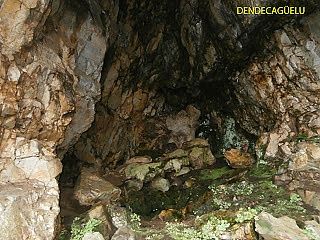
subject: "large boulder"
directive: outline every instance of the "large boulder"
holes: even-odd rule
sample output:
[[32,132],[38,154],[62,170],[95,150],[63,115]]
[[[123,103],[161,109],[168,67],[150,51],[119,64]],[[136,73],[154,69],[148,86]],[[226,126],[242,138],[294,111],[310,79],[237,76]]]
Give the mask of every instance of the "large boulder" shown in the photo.
[[117,201],[120,197],[121,191],[118,187],[116,187],[102,177],[98,175],[94,169],[90,169],[84,168],[82,170],[75,187],[74,195],[81,205],[93,205],[96,203],[101,202],[108,203]]
[[257,217],[255,223],[255,228],[257,232],[263,239],[268,240],[275,240],[273,239],[282,240],[306,240],[310,239],[306,233],[306,232],[299,228],[295,220],[286,216],[278,218],[273,217],[270,213],[262,212]]

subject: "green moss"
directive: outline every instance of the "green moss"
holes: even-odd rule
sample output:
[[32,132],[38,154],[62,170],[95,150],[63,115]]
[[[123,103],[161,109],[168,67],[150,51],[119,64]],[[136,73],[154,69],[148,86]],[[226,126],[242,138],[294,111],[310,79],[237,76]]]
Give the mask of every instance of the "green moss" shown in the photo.
[[276,168],[271,166],[267,164],[259,163],[261,164],[258,164],[253,168],[250,170],[248,174],[249,178],[253,179],[253,180],[258,178],[259,179],[270,179],[275,175],[277,171]]
[[252,182],[245,181],[234,183],[228,185],[220,186],[213,185],[209,187],[213,192],[212,205],[213,209],[217,209],[217,202],[221,202],[229,206],[229,210],[249,207],[253,208],[259,212],[266,211],[276,216],[288,215],[289,217],[298,218],[304,214],[306,210],[303,206],[301,198],[296,195],[289,195],[287,191],[284,188],[274,185],[271,180],[262,180],[258,181]]
[[201,171],[199,179],[202,180],[215,180],[220,178],[227,174],[229,174],[235,170],[230,169],[229,167],[225,166],[225,167],[214,169],[206,169]]

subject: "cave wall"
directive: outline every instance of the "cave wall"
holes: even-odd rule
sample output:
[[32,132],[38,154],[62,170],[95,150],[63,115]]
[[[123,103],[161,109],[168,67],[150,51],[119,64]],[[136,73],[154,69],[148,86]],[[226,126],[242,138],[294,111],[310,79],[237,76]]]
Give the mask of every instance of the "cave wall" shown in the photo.
[[[112,35],[109,48],[106,56],[102,79],[103,84],[101,101],[97,105],[97,113],[93,124],[89,131],[84,134],[75,146],[75,155],[82,161],[95,164],[103,167],[113,167],[118,163],[123,162],[136,154],[151,150],[155,152],[163,150],[170,137],[165,137],[171,132],[165,124],[166,120],[165,115],[173,114],[185,109],[187,105],[192,104],[199,109],[209,112],[213,110],[222,110],[233,114],[231,109],[236,107],[233,100],[233,87],[229,79],[238,69],[242,69],[256,50],[260,50],[265,36],[288,20],[284,17],[237,15],[232,10],[241,2],[231,1],[162,1],[161,3],[153,1],[124,1],[116,3],[116,18],[107,17],[107,29],[112,29]],[[105,7],[106,1],[100,1],[100,6],[108,17],[111,10]],[[246,2],[241,4],[250,4]]]
[[248,65],[233,78],[233,83],[238,102],[238,107],[234,112],[243,127],[249,132],[258,136],[268,132],[269,136],[269,144],[266,153],[268,157],[274,157],[280,154],[278,147],[282,148],[282,154],[288,154],[288,142],[292,142],[300,134],[305,134],[310,137],[315,136],[320,134],[320,116],[319,107],[320,101],[319,97],[320,89],[320,72],[319,67],[320,59],[319,50],[320,30],[319,23],[320,15],[319,12],[307,17],[298,22],[287,24],[282,29],[275,31],[270,40],[264,44],[263,50],[258,55],[253,57]]
[[56,150],[59,144],[61,153],[88,128],[93,120],[94,114],[94,106],[100,95],[100,88],[99,79],[106,47],[106,41],[100,30],[95,26],[89,14],[84,14],[79,17],[74,8],[67,4],[48,0],[42,1],[38,0],[20,1],[5,0],[0,2],[0,126],[0,187],[1,191],[0,210],[0,239],[52,239],[56,229],[56,222],[59,212],[59,193],[58,184],[56,179],[63,168]]

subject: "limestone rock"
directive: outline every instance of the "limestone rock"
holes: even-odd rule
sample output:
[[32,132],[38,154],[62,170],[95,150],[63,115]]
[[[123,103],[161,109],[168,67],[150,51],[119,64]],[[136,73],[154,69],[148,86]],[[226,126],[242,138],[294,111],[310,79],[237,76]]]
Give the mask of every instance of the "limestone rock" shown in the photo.
[[288,169],[294,171],[311,171],[319,172],[320,174],[320,144],[314,143],[304,142],[302,142],[296,145],[296,151],[292,156],[292,160],[289,164]]
[[[62,170],[61,157],[67,149],[90,125],[93,120],[95,102],[99,99],[100,91],[100,74],[106,47],[105,39],[93,24],[90,15],[78,16],[71,5],[67,3],[60,7],[60,1],[40,0],[17,1],[5,0],[0,2],[0,144],[0,174],[1,196],[8,196],[9,201],[0,201],[9,205],[1,213],[3,224],[7,228],[0,231],[0,239],[53,239],[55,234],[55,225],[58,221],[59,205],[59,190],[56,178]],[[15,232],[6,224],[11,222],[15,218]],[[20,193],[23,188],[25,193]]]
[[188,152],[182,149],[179,148],[175,150],[164,155],[165,159],[165,160],[178,159],[182,159],[187,157],[188,156]]
[[304,202],[309,205],[314,207],[316,209],[320,211],[320,200],[319,191],[313,191],[302,189],[301,189],[297,191],[301,197]]
[[97,174],[94,169],[89,169],[83,168],[81,174],[78,179],[78,181],[76,185],[74,194],[76,199],[78,200],[81,205],[92,205],[97,202],[111,202],[116,201],[120,198],[121,190],[113,185],[109,182],[104,179]]
[[198,122],[198,118],[200,117],[200,111],[194,107],[190,105],[186,108],[187,109],[181,111],[176,115],[167,118],[166,120],[166,124],[168,128],[171,132],[171,137],[170,141],[175,143],[177,147],[181,147],[183,143],[191,140],[195,138],[195,133]]
[[310,221],[306,221],[305,224],[305,229],[308,233],[309,234],[309,238],[312,237],[317,240],[320,239],[320,224],[314,220]]
[[131,180],[127,180],[126,183],[127,188],[132,191],[138,191],[142,189],[144,184],[143,181],[136,179],[129,179]]
[[250,153],[243,152],[238,149],[232,149],[225,151],[224,155],[227,161],[228,165],[232,167],[233,168],[245,168],[251,166],[254,162],[254,160]]
[[109,214],[111,218],[112,224],[117,228],[122,228],[127,226],[128,224],[128,216],[126,208],[117,206],[115,205],[109,205],[108,208]]
[[163,158],[163,161],[168,160],[164,168],[166,170],[173,169],[179,176],[180,170],[184,167],[190,166],[196,169],[200,169],[207,166],[213,165],[216,161],[210,149],[210,146],[207,140],[202,139],[198,138],[194,138],[196,139],[190,141],[183,144],[183,149],[178,149],[172,152],[167,153]]
[[254,229],[254,224],[251,222],[247,222],[240,224],[236,224],[232,226],[229,230],[224,233],[221,234],[220,238],[226,240],[232,239],[247,240],[258,240],[256,233]]
[[105,240],[105,239],[101,233],[97,232],[92,232],[94,233],[87,233],[83,236],[82,240]]
[[56,218],[59,213],[59,204],[58,199],[59,195],[58,188],[56,181],[45,184],[38,181],[29,181],[24,183],[0,184],[0,238],[3,239],[13,240],[20,239],[33,239],[35,240],[52,239],[55,234],[56,229],[55,228]]
[[305,142],[301,142],[296,144],[292,148],[291,155],[288,156],[288,167],[278,174],[276,178],[277,183],[282,185],[286,185],[290,190],[294,191],[298,191],[303,198],[306,203],[310,204],[320,210],[319,200],[320,176],[320,147],[319,143]]
[[[14,1],[6,0],[1,2],[0,21],[0,36],[2,48],[1,52],[5,55],[9,55],[9,58],[13,58],[13,54],[14,54],[20,51],[22,47],[30,43],[34,38],[35,33],[36,35],[37,26],[42,26],[47,18],[50,8],[49,9],[50,0],[43,1],[33,0],[29,1],[25,4],[21,5],[19,1]],[[29,10],[37,7],[37,13],[33,14]]]
[[153,178],[157,175],[161,173],[162,171],[161,167],[162,163],[158,162],[156,163],[133,163],[128,165],[124,170],[125,174],[127,179],[131,179],[134,178],[141,181],[148,180],[152,179]]
[[97,228],[96,230],[101,234],[103,238],[108,239],[112,236],[115,231],[115,227],[114,227],[113,223],[109,210],[109,206],[99,204],[93,207],[85,213],[86,218],[89,219],[96,219],[101,221],[101,223]]
[[[235,92],[240,106],[234,111],[238,119],[241,119],[240,124],[248,131],[256,135],[260,135],[265,132],[269,132],[270,136],[269,145],[267,149],[267,155],[272,157],[279,156],[278,145],[284,143],[298,133],[305,132],[309,135],[314,134],[319,134],[319,107],[320,99],[317,93],[320,88],[319,80],[320,74],[317,64],[320,58],[319,53],[316,49],[320,41],[320,37],[318,29],[313,27],[315,23],[319,20],[319,11],[303,19],[300,28],[292,24],[288,24],[274,33],[270,41],[264,45],[266,55],[261,58],[253,58],[245,69],[240,72],[234,79]],[[274,51],[270,49],[278,49]]]
[[191,165],[194,169],[199,169],[203,168],[207,166],[210,166],[214,164],[216,160],[211,151],[209,147],[194,147],[190,149],[189,156],[190,161]]
[[308,240],[309,238],[304,234],[303,230],[298,227],[295,220],[290,218],[286,216],[279,218],[275,218],[270,214],[265,212],[261,212],[257,217],[255,223],[255,228],[258,233],[263,239],[268,240]]
[[170,183],[169,180],[168,180],[164,178],[157,178],[153,180],[152,179],[151,186],[151,187],[157,190],[164,192],[168,191],[170,187]]
[[152,161],[151,157],[147,156],[137,156],[132,158],[131,157],[128,161],[127,160],[125,164],[140,163],[148,163],[152,162]]
[[207,140],[200,138],[196,138],[186,142],[183,145],[183,149],[189,149],[194,147],[198,147],[203,148],[208,147],[210,146]]
[[124,228],[119,228],[112,237],[111,240],[136,240],[137,238],[136,239],[134,231],[127,227],[122,227]]

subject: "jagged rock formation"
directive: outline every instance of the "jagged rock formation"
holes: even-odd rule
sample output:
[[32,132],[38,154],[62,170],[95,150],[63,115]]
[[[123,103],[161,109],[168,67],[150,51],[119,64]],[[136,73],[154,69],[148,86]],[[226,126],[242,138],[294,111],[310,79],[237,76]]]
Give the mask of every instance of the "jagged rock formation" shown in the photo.
[[59,144],[64,151],[89,127],[94,117],[94,106],[100,94],[100,85],[99,81],[106,45],[106,41],[99,30],[93,23],[89,15],[78,17],[76,11],[59,2],[33,0],[27,1],[16,1],[6,0],[0,2],[0,92],[1,106],[0,151],[1,167],[0,176],[1,194],[0,211],[1,239],[52,239],[55,233],[57,218],[59,211],[59,190],[56,178],[61,171],[62,167],[56,151]]
[[[193,139],[200,115],[215,110],[234,114],[239,124],[252,135],[260,136],[268,157],[281,157],[289,159],[295,148],[293,139],[303,132],[309,138],[320,134],[319,88],[319,43],[320,39],[319,12],[299,20],[288,17],[275,17],[236,15],[234,8],[246,2],[212,0],[200,1],[125,1],[97,0],[93,1],[25,0],[0,0],[0,196],[0,237],[4,239],[52,239],[55,233],[59,208],[58,203],[59,195],[57,179],[62,167],[60,160],[73,144],[74,154],[82,161],[92,164],[101,171],[111,168],[137,154],[151,150],[154,155],[173,150],[170,142],[178,146],[184,141]],[[315,1],[308,1],[309,12],[317,6]],[[266,35],[270,35],[270,41],[264,41]],[[26,204],[33,208],[25,209]],[[188,125],[187,129],[180,126]]]

